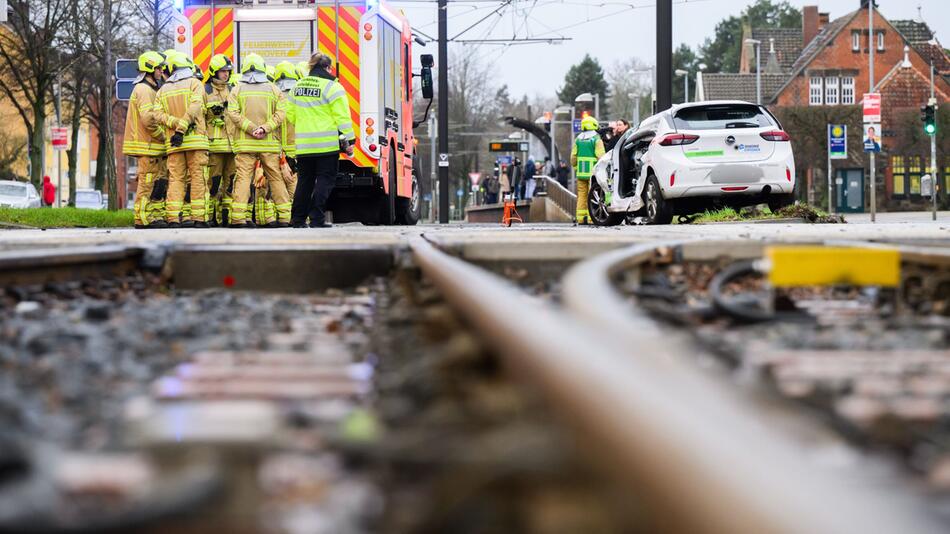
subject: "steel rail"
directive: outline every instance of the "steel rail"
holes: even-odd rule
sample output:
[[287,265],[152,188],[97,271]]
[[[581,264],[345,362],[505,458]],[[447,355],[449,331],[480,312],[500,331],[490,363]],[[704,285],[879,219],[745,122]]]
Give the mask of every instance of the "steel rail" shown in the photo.
[[[618,292],[614,284],[642,262],[658,255],[690,250],[693,255],[711,259],[726,253],[725,243],[694,241],[659,247],[655,244],[633,246],[600,255],[574,266],[563,279],[563,299],[567,310],[577,318],[568,337],[564,331],[544,347],[572,346],[571,339],[590,335],[585,352],[570,366],[592,385],[588,394],[614,405],[614,414],[623,414],[623,419],[615,418],[613,433],[621,437],[621,426],[629,429],[627,449],[618,451],[630,475],[645,483],[656,504],[677,513],[680,525],[691,531],[727,533],[849,533],[938,532],[942,530],[917,502],[905,495],[895,498],[867,481],[845,480],[819,465],[764,418],[732,384],[698,368],[693,357],[697,349],[681,337],[661,330]],[[763,247],[763,242],[733,242],[740,257],[749,257]],[[526,330],[515,323],[522,314],[510,308],[503,318],[522,332]],[[521,348],[531,355],[532,349],[527,338]]]

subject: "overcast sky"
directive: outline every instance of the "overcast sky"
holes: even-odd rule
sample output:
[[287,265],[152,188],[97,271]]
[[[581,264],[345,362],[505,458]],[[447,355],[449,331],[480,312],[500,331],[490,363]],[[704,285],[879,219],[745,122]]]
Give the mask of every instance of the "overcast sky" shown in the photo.
[[[497,81],[508,84],[513,96],[541,94],[550,95],[562,84],[567,69],[588,53],[599,60],[606,70],[615,61],[637,56],[653,64],[655,51],[655,0],[515,0],[497,15],[492,15],[459,38],[566,37],[572,39],[561,44],[537,44],[513,46],[480,45],[479,52],[497,65]],[[723,18],[740,13],[752,0],[673,0],[673,48],[684,42],[695,48],[713,34],[716,24]],[[950,45],[950,0],[878,0],[879,9],[888,19],[918,19],[918,9],[944,46]],[[503,3],[495,0],[449,0],[448,34],[450,39],[499,7]],[[412,26],[434,37],[437,32],[437,9],[434,1],[420,0],[396,1],[390,3],[404,10]],[[796,7],[818,4],[821,12],[829,12],[832,20],[858,8],[861,0],[789,0]],[[416,46],[416,52],[436,54],[436,44],[432,43],[424,48]]]

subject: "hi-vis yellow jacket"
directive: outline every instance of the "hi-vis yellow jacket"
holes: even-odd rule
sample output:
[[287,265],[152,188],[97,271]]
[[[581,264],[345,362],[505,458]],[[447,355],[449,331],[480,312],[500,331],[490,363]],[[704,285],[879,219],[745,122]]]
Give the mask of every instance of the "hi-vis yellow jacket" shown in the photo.
[[340,152],[339,135],[343,135],[348,143],[354,143],[355,136],[350,114],[348,100],[344,88],[336,81],[320,76],[308,76],[298,82],[288,98],[288,121],[294,124],[297,156]]
[[[230,86],[227,81],[222,82],[214,78],[205,83],[205,94],[206,122],[208,129],[210,152],[215,153],[233,153],[232,141],[234,136],[234,126],[227,118],[227,110]],[[219,114],[215,114],[212,109],[219,106],[225,109]]]
[[[235,128],[234,153],[277,153],[281,152],[280,127],[285,118],[286,102],[282,93],[273,83],[267,81],[256,83],[242,82],[230,91],[227,114]],[[250,134],[262,125],[267,135],[261,139],[256,139]]]
[[[166,126],[165,139],[166,150],[168,154],[192,150],[208,150],[209,146],[205,125],[204,92],[203,84],[191,74],[191,69],[186,69],[188,74],[178,79],[180,70],[175,72],[158,92],[159,107],[156,111],[159,115],[162,123]],[[173,135],[177,131],[185,134],[183,144],[178,147],[171,147],[170,142]]]
[[127,113],[123,145],[123,154],[135,156],[160,156],[165,154],[164,137],[164,127],[156,120],[155,109],[157,92],[155,88],[143,81],[136,84],[131,95]]

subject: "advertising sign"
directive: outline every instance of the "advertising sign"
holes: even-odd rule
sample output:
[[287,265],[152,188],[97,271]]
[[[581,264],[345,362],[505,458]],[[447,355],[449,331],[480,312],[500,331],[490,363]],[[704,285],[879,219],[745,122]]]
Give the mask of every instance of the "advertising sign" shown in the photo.
[[829,130],[828,137],[828,151],[830,159],[847,159],[847,125],[832,124],[828,126]]
[[868,123],[881,123],[881,97],[880,93],[868,93],[864,94],[863,105],[863,122]]
[[865,123],[863,136],[864,152],[880,152],[881,148],[880,143],[880,123]]

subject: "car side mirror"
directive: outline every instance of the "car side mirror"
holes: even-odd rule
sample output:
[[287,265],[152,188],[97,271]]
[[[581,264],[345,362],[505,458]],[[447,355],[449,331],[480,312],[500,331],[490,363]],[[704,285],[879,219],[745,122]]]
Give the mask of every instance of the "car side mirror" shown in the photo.
[[432,73],[432,68],[434,64],[433,56],[429,54],[423,54],[420,58],[422,66],[421,73],[420,72],[422,93],[424,98],[430,100],[434,97],[434,93]]

